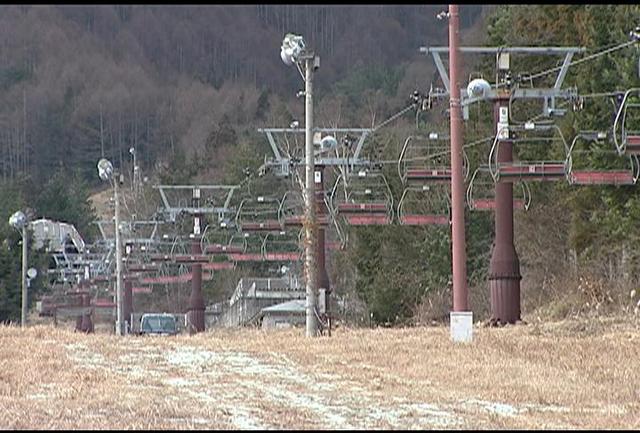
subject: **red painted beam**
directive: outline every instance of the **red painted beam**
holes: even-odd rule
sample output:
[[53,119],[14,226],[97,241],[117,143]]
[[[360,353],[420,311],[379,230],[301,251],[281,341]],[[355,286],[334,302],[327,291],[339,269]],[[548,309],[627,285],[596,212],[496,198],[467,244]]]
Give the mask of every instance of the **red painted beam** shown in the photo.
[[97,308],[112,308],[116,307],[116,303],[109,299],[96,299],[91,305]]
[[376,213],[381,212],[386,213],[388,209],[387,203],[338,203],[338,212],[343,214],[356,213],[365,213],[374,212]]
[[386,214],[368,214],[370,215],[363,214],[358,215],[346,215],[345,217],[348,224],[353,225],[359,226],[366,225],[387,225],[391,223],[389,216]]
[[201,264],[210,262],[209,261],[209,257],[205,256],[207,255],[197,254],[199,255],[178,255],[174,256],[174,259],[176,263],[201,263]]
[[[303,224],[304,216],[298,215],[287,217],[284,220],[284,225],[286,226],[301,227]],[[325,215],[317,215],[316,220],[320,226],[329,226],[329,217]]]
[[232,262],[212,262],[208,263],[202,264],[202,269],[205,270],[225,270],[234,269],[234,263]]
[[152,293],[152,287],[147,286],[143,286],[135,287],[136,286],[132,287],[132,293]]
[[[163,276],[150,277],[141,279],[140,282],[142,284],[164,284],[185,283],[191,281],[192,277],[192,273],[186,273],[186,274]],[[214,274],[208,273],[202,273],[202,280],[211,280]]]
[[532,180],[556,180],[565,176],[565,165],[560,163],[538,164],[513,165],[502,165],[498,168],[499,180],[512,178],[516,177],[521,178],[523,177]]
[[244,249],[243,247],[235,245],[216,244],[212,244],[205,247],[205,253],[210,254],[217,254],[238,253],[242,253]]
[[636,183],[631,172],[627,171],[572,171],[571,176],[571,183],[578,185],[632,185]]
[[[495,199],[491,198],[481,198],[477,199],[474,199],[472,203],[472,209],[477,210],[495,210]],[[513,198],[513,208],[516,209],[521,210],[525,208],[525,202],[523,199],[519,199]]]
[[631,135],[626,137],[626,146],[630,146],[628,145],[635,146],[640,146],[640,136],[635,135]]
[[282,227],[279,221],[275,220],[269,220],[261,222],[248,222],[240,224],[241,230],[246,232],[255,231],[259,232],[264,231],[281,231]]
[[232,253],[233,254],[228,254],[229,259],[236,261],[244,262],[249,261],[263,261],[263,258],[262,254],[258,253],[242,253],[238,254]]
[[264,260],[269,261],[298,261],[302,260],[302,254],[299,252],[277,252],[275,253],[266,253],[264,259]]
[[415,214],[410,214],[408,215],[404,215],[400,220],[401,224],[406,225],[449,225],[450,220],[448,215],[437,215]]
[[155,262],[167,262],[172,260],[171,256],[170,255],[162,254],[152,254],[154,255],[150,255],[150,259]]
[[414,180],[442,182],[451,180],[452,173],[450,168],[445,169],[441,168],[439,169],[411,169],[407,170],[406,176],[407,180]]
[[154,272],[158,270],[160,266],[153,264],[132,264],[127,266],[128,271],[133,272]]

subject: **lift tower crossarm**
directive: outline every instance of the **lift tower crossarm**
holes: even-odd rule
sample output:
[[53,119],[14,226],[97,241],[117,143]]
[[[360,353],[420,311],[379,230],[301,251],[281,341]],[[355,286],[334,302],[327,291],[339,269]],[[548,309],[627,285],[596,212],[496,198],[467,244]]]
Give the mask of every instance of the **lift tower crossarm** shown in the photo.
[[[464,53],[479,54],[516,53],[535,55],[566,55],[556,78],[553,88],[547,89],[515,89],[514,98],[547,98],[554,99],[555,97],[568,98],[576,96],[576,91],[572,89],[564,90],[560,89],[566,76],[574,54],[586,51],[585,47],[460,47],[459,50]],[[420,47],[419,52],[426,54],[431,54],[435,63],[441,79],[444,83],[446,92],[438,94],[438,96],[446,96],[450,93],[449,82],[449,76],[440,56],[441,53],[448,53],[449,47]],[[467,93],[466,88],[461,88],[462,106],[467,106],[481,99],[482,98],[471,98]],[[500,96],[500,90],[493,88],[485,94],[485,99],[494,99]]]
[[[359,134],[353,155],[347,158],[322,156],[321,151],[316,151],[315,164],[321,166],[346,166],[367,165],[371,162],[359,158],[366,139],[374,130],[370,128],[314,128],[312,132],[331,133],[346,133]],[[293,159],[288,156],[283,156],[279,148],[273,135],[275,133],[297,133],[301,134],[305,132],[305,128],[257,128],[258,132],[265,133],[273,153],[273,158],[268,161],[266,165],[281,167],[287,167],[298,164],[302,164],[302,161],[296,163]]]

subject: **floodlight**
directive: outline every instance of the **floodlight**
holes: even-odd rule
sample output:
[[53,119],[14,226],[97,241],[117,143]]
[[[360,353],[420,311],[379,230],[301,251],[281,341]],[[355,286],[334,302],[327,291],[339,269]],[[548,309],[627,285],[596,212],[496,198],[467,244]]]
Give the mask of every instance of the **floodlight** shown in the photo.
[[338,144],[336,138],[330,135],[326,135],[328,136],[323,137],[320,142],[320,147],[322,151],[330,150],[331,149],[336,148]]
[[9,219],[9,224],[15,228],[19,230],[21,230],[26,225],[27,221],[26,215],[22,212],[20,211],[16,211]]
[[485,97],[490,90],[491,86],[487,81],[481,78],[476,78],[469,83],[467,87],[467,93],[469,97]]
[[282,60],[287,66],[291,66],[293,63],[293,61],[288,55],[285,51],[282,47],[280,55]]
[[33,279],[34,278],[37,276],[37,270],[34,268],[29,268],[27,271],[27,275],[29,279]]
[[135,155],[135,149],[134,147],[130,147],[129,152],[129,153],[133,155],[134,153]]
[[304,40],[301,36],[290,33],[286,34],[282,43],[280,55],[282,60],[285,64],[289,66],[299,59],[298,58],[301,53],[305,48]]
[[111,179],[113,176],[113,167],[110,161],[104,158],[100,159],[100,160],[97,165],[99,177],[104,181]]

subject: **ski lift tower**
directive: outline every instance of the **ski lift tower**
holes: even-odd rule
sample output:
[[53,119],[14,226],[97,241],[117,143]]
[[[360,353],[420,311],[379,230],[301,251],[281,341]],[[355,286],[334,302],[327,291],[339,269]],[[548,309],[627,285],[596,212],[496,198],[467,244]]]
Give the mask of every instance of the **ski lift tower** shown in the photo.
[[[314,142],[314,173],[316,213],[322,218],[326,210],[324,193],[325,167],[332,167],[340,169],[343,173],[356,171],[361,167],[368,167],[373,163],[367,159],[361,158],[361,154],[366,138],[375,131],[369,128],[313,128]],[[286,139],[287,135],[305,133],[305,128],[299,128],[295,123],[289,128],[259,128],[258,132],[265,133],[273,153],[272,157],[266,159],[260,170],[273,172],[275,176],[287,178],[300,167],[305,167],[305,162],[301,157],[297,157],[297,149]],[[324,289],[325,297],[325,308],[329,308],[330,302],[331,284],[326,267],[325,229],[322,225],[318,225],[315,239],[317,270],[315,287],[319,290]],[[338,142],[337,137],[343,137]]]
[[[229,228],[231,216],[235,214],[234,210],[229,207],[233,194],[240,186],[216,185],[155,185],[154,188],[159,190],[164,207],[160,212],[167,215],[171,221],[175,221],[177,215],[184,214],[193,215],[193,232],[190,236],[192,240],[191,252],[193,260],[189,260],[192,264],[192,290],[189,300],[189,307],[187,315],[190,333],[196,333],[205,331],[205,324],[204,317],[205,305],[202,293],[202,263],[200,259],[202,252],[201,239],[203,232],[202,222],[206,214],[216,215],[218,224],[222,227]],[[190,204],[183,201],[180,196],[186,191],[191,191],[191,200]],[[172,197],[173,204],[169,202],[170,192],[175,193]],[[205,197],[201,197],[201,192],[204,192]]]
[[[512,148],[513,144],[509,129],[510,120],[509,103],[516,99],[535,99],[544,101],[542,115],[546,118],[565,115],[566,110],[556,107],[557,99],[578,100],[577,88],[561,88],[574,54],[584,52],[586,48],[574,47],[458,47],[461,54],[494,55],[496,59],[496,80],[493,85],[481,79],[473,80],[468,86],[460,88],[460,102],[465,120],[469,119],[469,106],[474,103],[486,100],[493,104],[496,139],[500,141],[500,151],[496,158],[499,163],[510,163],[513,159]],[[520,266],[513,240],[513,183],[507,179],[495,183],[495,231],[496,235],[490,263],[489,282],[492,323],[515,323],[521,319],[520,298]],[[512,79],[511,62],[511,55],[548,55],[565,56],[562,65],[552,71],[559,70],[553,86],[545,88],[521,88],[518,80]],[[441,53],[449,53],[449,47],[421,47],[420,52],[432,57],[445,88],[429,92],[429,98],[448,97],[451,91],[448,73],[441,58]]]

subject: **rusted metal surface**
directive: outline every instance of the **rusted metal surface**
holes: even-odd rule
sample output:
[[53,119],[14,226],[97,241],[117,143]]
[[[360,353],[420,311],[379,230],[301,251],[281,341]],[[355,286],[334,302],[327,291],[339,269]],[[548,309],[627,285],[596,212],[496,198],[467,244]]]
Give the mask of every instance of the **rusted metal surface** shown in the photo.
[[346,222],[350,225],[358,226],[361,225],[387,225],[391,224],[391,220],[388,214],[375,214],[368,214],[350,215],[346,215],[345,218]]
[[123,320],[128,324],[127,327],[130,331],[132,329],[131,316],[133,312],[133,289],[132,291],[133,284],[132,280],[126,279],[124,282],[123,305]]
[[[81,331],[87,333],[93,333],[94,329],[93,322],[91,318],[91,314],[82,314],[82,320]],[[86,307],[90,307],[90,297],[88,293],[84,293],[81,295],[82,299],[82,306],[86,308]]]
[[463,151],[462,145],[463,141],[463,132],[460,93],[460,83],[459,76],[460,72],[459,25],[458,5],[452,4],[449,8],[449,46],[450,54],[449,58],[450,80],[450,123],[451,157],[452,225],[452,259],[453,281],[453,312],[469,311],[466,268],[466,254],[464,212],[465,189],[464,184]]
[[[331,285],[326,266],[325,230],[323,226],[319,225],[317,231],[316,255],[318,268],[317,276],[317,282],[315,286],[319,293],[321,289],[325,289],[325,314],[329,317],[329,310],[331,289]],[[326,216],[327,211],[324,199],[324,166],[316,166],[316,170],[320,171],[320,177],[315,179],[320,182],[316,182],[316,207],[318,219]],[[329,322],[328,334],[330,335],[331,331]]]
[[404,225],[418,226],[427,225],[449,225],[450,221],[449,217],[446,215],[441,215],[433,214],[435,215],[419,214],[409,214],[400,217],[400,223]]
[[[76,318],[75,331],[80,332],[82,332],[83,329],[82,324],[83,320],[83,316],[77,316]],[[78,307],[82,307],[83,305],[83,299],[81,295],[78,295],[76,298]]]
[[[491,323],[514,323],[520,319],[520,282],[521,278],[519,260],[514,244],[513,207],[513,183],[495,182],[495,240],[492,253],[488,278],[490,290],[491,318]],[[499,163],[512,161],[512,141],[504,141],[500,146],[497,157]],[[508,105],[508,100],[498,100],[495,104],[495,121],[497,125],[499,117],[499,107]]]
[[[188,313],[189,333],[192,334],[205,331],[204,313],[205,309],[205,304],[202,292],[202,264],[196,262],[192,264],[191,275],[192,288],[189,300],[189,306]],[[201,255],[202,251],[200,241],[196,235],[192,243],[192,253],[195,257]]]

